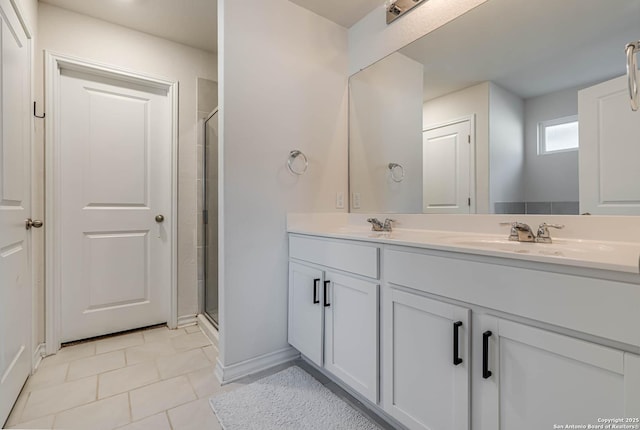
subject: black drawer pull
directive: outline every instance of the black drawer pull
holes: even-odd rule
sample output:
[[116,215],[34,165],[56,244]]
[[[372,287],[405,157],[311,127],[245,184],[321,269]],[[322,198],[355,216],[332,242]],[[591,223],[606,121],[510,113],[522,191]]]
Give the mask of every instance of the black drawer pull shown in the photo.
[[464,324],[460,321],[458,321],[453,323],[453,364],[457,366],[463,362],[463,359],[459,357],[459,328]]
[[314,285],[313,288],[313,303],[316,304],[320,303],[318,296],[318,288],[320,280],[319,278],[313,280]]
[[329,285],[331,281],[327,280],[325,280],[324,283],[324,306],[329,308],[330,304],[328,301],[328,285]]
[[492,335],[492,331],[485,331],[483,334],[483,351],[482,376],[485,380],[492,376],[492,372],[488,368],[488,363],[489,343],[489,339]]

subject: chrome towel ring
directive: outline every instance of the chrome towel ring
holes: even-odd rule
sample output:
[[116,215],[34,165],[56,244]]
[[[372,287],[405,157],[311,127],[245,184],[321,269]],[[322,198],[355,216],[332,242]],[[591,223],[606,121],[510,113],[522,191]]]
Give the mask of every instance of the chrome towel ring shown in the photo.
[[395,182],[402,182],[404,178],[405,174],[404,167],[401,165],[397,163],[389,163],[388,166],[390,173],[391,179]]
[[[289,155],[289,157],[287,161],[287,165],[288,169],[292,174],[297,175],[303,175],[307,171],[308,165],[308,160],[306,156],[302,151],[298,150],[292,150]],[[294,163],[299,156],[303,162],[303,167],[298,169],[294,168]]]
[[627,67],[628,87],[632,111],[637,111],[639,107],[638,96],[638,68],[636,55],[640,50],[640,41],[632,42],[626,45],[625,49],[627,60]]

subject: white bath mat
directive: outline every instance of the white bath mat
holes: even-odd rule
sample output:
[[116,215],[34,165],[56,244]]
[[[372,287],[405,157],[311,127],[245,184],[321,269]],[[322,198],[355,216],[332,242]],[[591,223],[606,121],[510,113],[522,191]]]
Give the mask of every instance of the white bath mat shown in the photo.
[[338,397],[310,375],[296,366],[292,366],[278,373],[264,378],[236,390],[218,395],[210,399],[210,403],[224,430],[315,430],[380,430],[378,426]]

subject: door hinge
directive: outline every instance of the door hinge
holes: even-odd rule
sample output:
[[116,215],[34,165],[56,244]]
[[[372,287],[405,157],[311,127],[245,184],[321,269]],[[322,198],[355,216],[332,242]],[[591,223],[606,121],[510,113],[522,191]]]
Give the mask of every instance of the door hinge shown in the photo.
[[468,142],[470,145],[471,141],[471,137],[472,136],[468,135]]
[[203,210],[202,214],[203,216],[203,224],[208,224],[208,210]]
[[471,206],[471,199],[469,196],[468,201],[468,206]]

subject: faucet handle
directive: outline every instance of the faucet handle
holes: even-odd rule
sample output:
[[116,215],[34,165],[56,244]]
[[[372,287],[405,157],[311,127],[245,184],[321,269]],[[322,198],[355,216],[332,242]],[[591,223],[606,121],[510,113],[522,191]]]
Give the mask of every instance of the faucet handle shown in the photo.
[[542,228],[549,227],[557,229],[562,229],[566,226],[565,225],[559,224],[549,224],[545,222],[544,222],[540,224],[539,228]]

